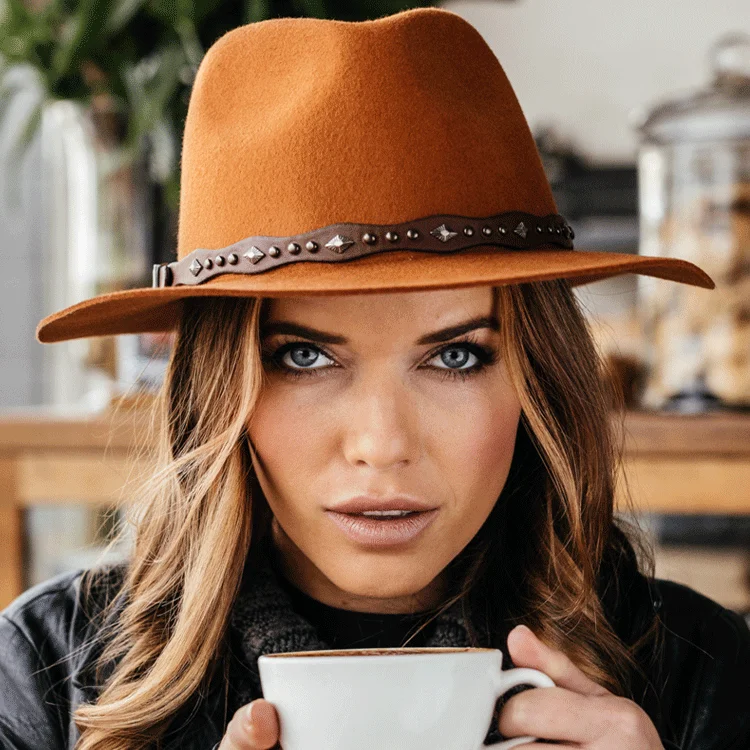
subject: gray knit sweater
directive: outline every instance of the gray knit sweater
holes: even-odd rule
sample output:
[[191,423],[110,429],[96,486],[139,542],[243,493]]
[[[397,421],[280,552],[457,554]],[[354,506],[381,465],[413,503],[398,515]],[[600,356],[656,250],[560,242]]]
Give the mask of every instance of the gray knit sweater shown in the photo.
[[[314,626],[294,610],[290,598],[279,582],[279,575],[270,556],[266,552],[246,568],[242,588],[233,607],[230,624],[230,643],[234,644],[234,655],[239,658],[232,660],[229,718],[240,707],[262,696],[258,664],[259,655],[274,653],[323,650],[331,648],[319,636]],[[456,602],[437,616],[431,633],[424,647],[463,647],[471,645],[469,633],[462,611],[461,602]],[[493,729],[486,738],[495,742],[503,737]],[[492,726],[496,727],[497,712],[496,710]],[[219,742],[212,749],[218,748]]]

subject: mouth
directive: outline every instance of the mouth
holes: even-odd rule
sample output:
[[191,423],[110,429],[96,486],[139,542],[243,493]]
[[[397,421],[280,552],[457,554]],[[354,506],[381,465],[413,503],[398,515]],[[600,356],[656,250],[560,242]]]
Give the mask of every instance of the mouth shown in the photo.
[[432,522],[438,513],[437,509],[422,511],[404,510],[346,512],[326,511],[327,515],[349,539],[363,546],[384,546],[403,545],[416,539]]

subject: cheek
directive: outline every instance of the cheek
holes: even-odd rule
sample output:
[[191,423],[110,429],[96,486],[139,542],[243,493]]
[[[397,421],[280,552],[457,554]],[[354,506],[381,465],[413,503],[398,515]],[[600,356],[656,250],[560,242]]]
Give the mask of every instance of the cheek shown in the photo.
[[448,485],[454,487],[457,498],[479,514],[487,514],[496,500],[506,481],[513,455],[521,408],[515,393],[504,385],[498,388],[478,389],[467,389],[453,410],[431,410],[430,426],[427,432],[431,452],[441,467]]
[[311,484],[315,476],[314,466],[320,461],[326,442],[326,425],[331,423],[321,415],[320,399],[311,399],[308,395],[313,389],[286,387],[282,386],[269,386],[261,396],[248,427],[248,433],[263,466],[256,468],[261,485],[270,504],[282,502],[287,498],[293,498],[304,488],[313,489]]

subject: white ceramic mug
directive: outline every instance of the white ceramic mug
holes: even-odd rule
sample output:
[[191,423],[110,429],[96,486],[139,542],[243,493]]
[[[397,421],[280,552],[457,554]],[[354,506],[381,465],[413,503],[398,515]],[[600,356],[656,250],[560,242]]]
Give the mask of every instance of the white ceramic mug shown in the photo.
[[551,688],[555,683],[541,671],[524,668],[502,670],[503,653],[499,650],[486,648],[405,648],[356,649],[281,653],[260,656],[258,661],[263,697],[276,707],[280,723],[280,744],[284,750],[482,750],[486,747],[503,750],[537,739],[532,737],[517,737],[487,746],[483,743],[491,722],[496,700],[512,687],[523,684]]

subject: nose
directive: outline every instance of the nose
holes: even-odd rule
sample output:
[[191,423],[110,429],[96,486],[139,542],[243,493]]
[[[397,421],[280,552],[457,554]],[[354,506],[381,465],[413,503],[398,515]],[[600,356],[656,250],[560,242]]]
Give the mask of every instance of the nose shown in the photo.
[[397,377],[382,371],[359,381],[361,382],[349,392],[351,396],[343,441],[344,456],[351,465],[366,465],[378,470],[392,469],[414,461],[419,442],[417,415],[409,393]]

